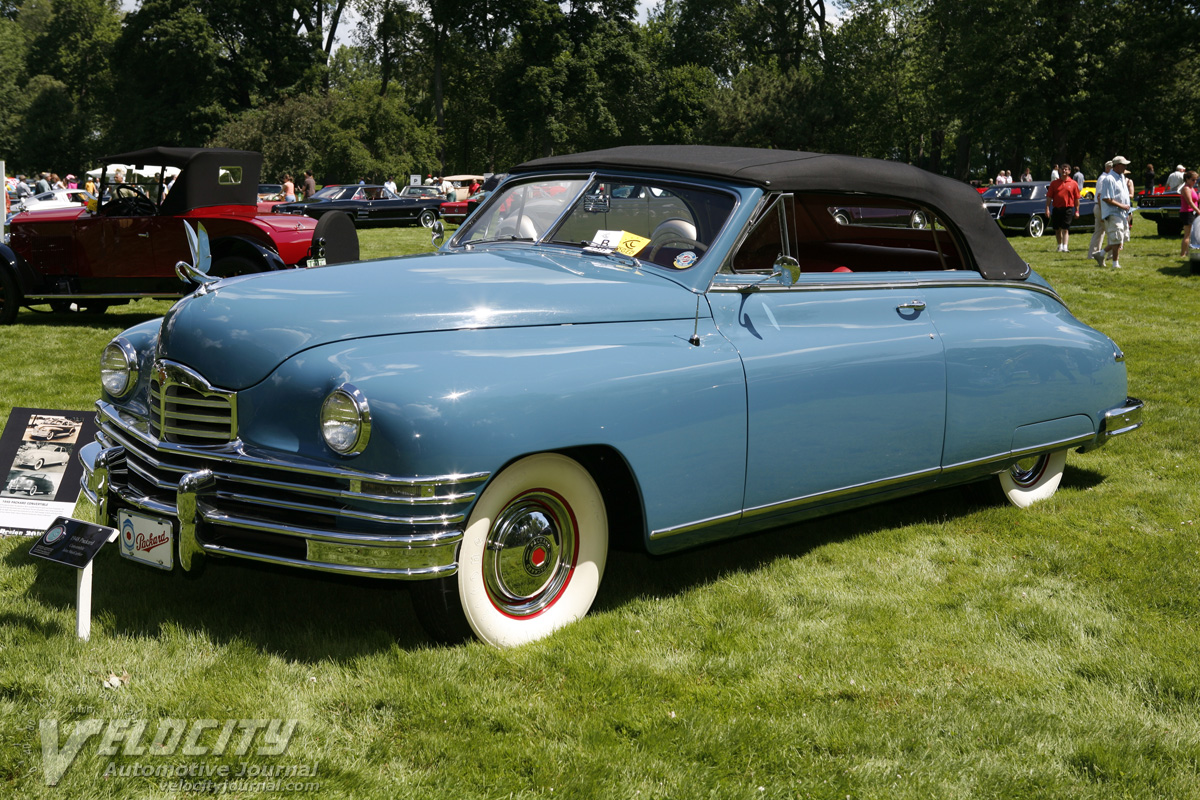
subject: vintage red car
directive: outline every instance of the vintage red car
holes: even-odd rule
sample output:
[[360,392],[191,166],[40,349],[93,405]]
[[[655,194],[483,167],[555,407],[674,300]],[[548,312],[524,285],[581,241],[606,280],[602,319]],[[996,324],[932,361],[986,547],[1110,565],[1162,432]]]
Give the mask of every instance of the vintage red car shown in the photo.
[[[0,247],[0,324],[12,323],[20,305],[48,304],[55,310],[83,309],[97,311],[138,298],[174,298],[195,288],[176,277],[175,264],[190,257],[185,226],[203,224],[212,243],[212,274],[224,276],[357,260],[358,240],[353,223],[344,215],[329,215],[319,222],[306,217],[262,214],[256,204],[263,157],[259,153],[232,149],[155,147],[104,157],[98,201],[85,208],[61,209],[13,216],[9,243]],[[166,173],[169,166],[180,170],[173,183]]]

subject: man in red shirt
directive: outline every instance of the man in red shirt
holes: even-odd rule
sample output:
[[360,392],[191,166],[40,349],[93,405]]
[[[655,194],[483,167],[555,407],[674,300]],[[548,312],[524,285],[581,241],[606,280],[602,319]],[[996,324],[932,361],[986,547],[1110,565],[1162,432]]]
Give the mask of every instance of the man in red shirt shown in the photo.
[[1059,166],[1059,177],[1050,183],[1047,191],[1046,214],[1051,220],[1058,244],[1057,252],[1068,252],[1069,228],[1079,213],[1080,190],[1078,184],[1071,178],[1068,165]]

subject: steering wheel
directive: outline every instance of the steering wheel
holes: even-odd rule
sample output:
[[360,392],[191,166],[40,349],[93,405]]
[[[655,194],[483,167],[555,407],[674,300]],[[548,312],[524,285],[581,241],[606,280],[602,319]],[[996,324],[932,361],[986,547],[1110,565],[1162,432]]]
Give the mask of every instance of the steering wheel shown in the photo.
[[706,252],[708,246],[698,241],[681,235],[678,235],[665,238],[655,244],[649,253],[648,260],[654,261],[658,253],[663,247],[668,246],[674,248],[682,245],[681,249],[690,250],[698,250],[702,253]]
[[104,214],[112,216],[152,216],[156,214],[157,208],[141,189],[131,184],[115,184],[110,187],[111,199],[103,207]]

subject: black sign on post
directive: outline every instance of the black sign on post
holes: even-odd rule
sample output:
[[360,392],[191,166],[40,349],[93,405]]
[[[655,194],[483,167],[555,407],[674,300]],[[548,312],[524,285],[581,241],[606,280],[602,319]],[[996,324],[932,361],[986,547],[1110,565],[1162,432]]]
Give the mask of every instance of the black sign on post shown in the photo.
[[86,642],[90,637],[92,578],[93,559],[105,543],[115,541],[118,535],[116,529],[60,516],[50,526],[30,549],[29,555],[76,568],[77,600],[77,636]]
[[82,568],[88,565],[103,545],[115,535],[115,529],[65,517],[58,517],[29,550],[30,555],[77,568]]

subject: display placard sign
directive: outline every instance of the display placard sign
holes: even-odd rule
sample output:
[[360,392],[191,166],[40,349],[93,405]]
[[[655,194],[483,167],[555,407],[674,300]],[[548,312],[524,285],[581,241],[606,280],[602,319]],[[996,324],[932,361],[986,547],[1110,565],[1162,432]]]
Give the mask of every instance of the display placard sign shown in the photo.
[[80,569],[87,566],[105,543],[115,538],[115,529],[65,517],[57,517],[29,551],[29,555]]
[[95,438],[94,416],[86,411],[13,408],[0,436],[0,535],[41,536],[58,517],[71,515],[79,494],[82,469],[77,457],[78,449]]

